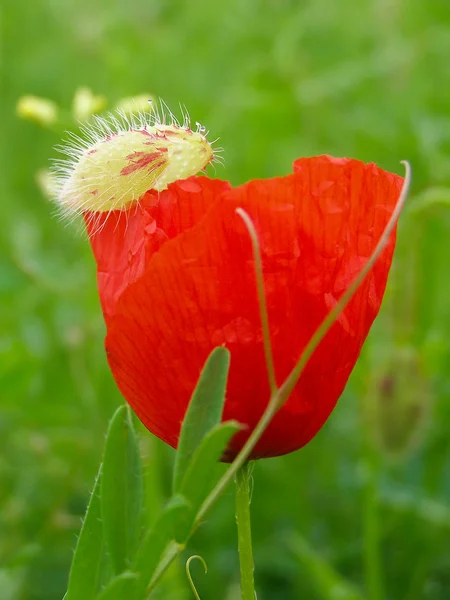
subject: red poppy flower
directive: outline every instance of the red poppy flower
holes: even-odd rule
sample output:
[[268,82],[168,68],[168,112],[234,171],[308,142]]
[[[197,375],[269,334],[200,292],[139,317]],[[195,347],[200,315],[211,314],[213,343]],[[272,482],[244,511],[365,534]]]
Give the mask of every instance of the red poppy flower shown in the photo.
[[[98,286],[107,329],[106,346],[109,363],[119,389],[147,428],[167,443],[176,448],[182,420],[204,362],[214,347],[224,344],[231,351],[231,364],[223,419],[235,419],[248,427],[233,438],[228,456],[236,454],[267,406],[270,394],[266,370],[251,244],[248,232],[234,209],[241,207],[250,215],[258,232],[263,261],[264,280],[277,383],[281,384],[291,371],[313,333],[371,255],[393,211],[404,179],[361,161],[323,156],[296,160],[292,175],[266,180],[255,180],[233,189],[227,182],[197,176],[173,183],[163,192],[148,191],[137,205],[125,211],[87,215],[88,230],[98,267]],[[343,390],[382,301],[395,243],[394,233],[367,278],[313,354],[290,397],[272,421],[252,453],[252,458],[282,455],[304,446],[325,423]]]

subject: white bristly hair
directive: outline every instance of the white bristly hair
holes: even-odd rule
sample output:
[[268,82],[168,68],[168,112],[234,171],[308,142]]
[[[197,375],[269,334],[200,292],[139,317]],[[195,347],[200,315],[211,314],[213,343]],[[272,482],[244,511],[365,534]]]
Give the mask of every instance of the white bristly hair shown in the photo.
[[55,148],[66,158],[53,160],[51,171],[56,180],[56,200],[59,216],[72,222],[80,214],[88,214],[87,218],[95,223],[102,212],[108,214],[116,210],[127,210],[137,203],[144,193],[151,189],[162,191],[172,182],[204,171],[207,165],[213,162],[223,164],[222,148],[211,148],[217,141],[209,143],[206,138],[208,131],[197,122],[195,130],[191,129],[189,112],[180,104],[181,123],[163,100],[155,105],[149,101],[149,111],[128,114],[121,110],[102,116],[94,116],[91,121],[80,126],[80,135],[68,131],[66,140]]

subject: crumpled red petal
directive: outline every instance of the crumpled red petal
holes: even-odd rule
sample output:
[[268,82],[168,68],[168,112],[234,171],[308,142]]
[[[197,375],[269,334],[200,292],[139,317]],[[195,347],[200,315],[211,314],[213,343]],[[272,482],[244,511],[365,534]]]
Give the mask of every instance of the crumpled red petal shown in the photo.
[[[103,222],[93,219],[89,233],[98,266],[98,285],[107,327],[106,345],[109,363],[120,390],[147,428],[175,448],[187,404],[206,358],[215,346],[226,345],[232,353],[224,419],[234,418],[248,426],[233,439],[226,458],[232,459],[265,409],[269,396],[251,246],[248,233],[235,210],[239,206],[249,213],[258,231],[263,258],[264,278],[277,382],[281,384],[300,356],[312,334],[371,255],[393,211],[402,186],[402,178],[360,161],[323,156],[296,160],[293,175],[267,180],[254,180],[233,190],[226,182],[201,177],[175,183],[159,195],[148,193],[137,208],[112,214]],[[313,355],[286,405],[281,409],[254,449],[253,458],[281,455],[300,448],[314,436],[327,419],[342,392],[381,303],[396,241],[393,235],[374,268]]]

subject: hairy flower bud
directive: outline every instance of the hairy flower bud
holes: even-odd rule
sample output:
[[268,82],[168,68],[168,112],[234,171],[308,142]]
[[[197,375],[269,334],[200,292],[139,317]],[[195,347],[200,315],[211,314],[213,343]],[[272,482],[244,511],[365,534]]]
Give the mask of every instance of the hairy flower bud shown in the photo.
[[85,211],[96,212],[106,212],[125,209],[151,189],[162,191],[172,182],[192,176],[206,167],[212,160],[214,155],[212,147],[206,139],[204,127],[197,125],[197,131],[191,130],[187,118],[182,126],[173,118],[172,124],[167,124],[155,114],[142,114],[128,118],[123,112],[118,119],[114,115],[107,119],[95,117],[93,124],[82,129],[85,139],[73,138],[74,142],[60,149],[70,158],[56,165],[60,180],[58,200],[64,214],[77,214]]

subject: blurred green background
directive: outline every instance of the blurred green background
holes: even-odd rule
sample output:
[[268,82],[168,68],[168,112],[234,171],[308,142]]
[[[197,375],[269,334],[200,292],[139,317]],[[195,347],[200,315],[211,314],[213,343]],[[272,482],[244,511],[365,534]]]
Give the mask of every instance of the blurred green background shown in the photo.
[[[83,85],[108,98],[111,108],[123,97],[149,93],[163,97],[172,108],[184,102],[194,120],[204,123],[225,149],[226,167],[217,166],[217,176],[239,183],[251,178],[287,173],[295,157],[323,153],[360,158],[401,173],[400,159],[411,160],[414,186],[400,226],[397,254],[382,310],[340,404],[323,430],[306,448],[289,456],[257,463],[252,504],[258,599],[263,600],[295,599],[442,600],[450,598],[450,278],[450,11],[448,0],[242,0],[211,1],[3,0],[1,22],[3,39],[2,84],[0,287],[0,600],[60,600],[64,592],[73,549],[101,453],[108,420],[121,400],[107,367],[103,347],[104,328],[96,292],[94,263],[85,237],[53,217],[54,209],[36,185],[36,172],[46,166],[59,136],[15,117],[17,99],[27,93],[50,98],[69,111],[75,90]],[[184,558],[199,552],[209,565],[207,576],[196,563],[191,568],[202,599],[235,600],[239,598],[233,490],[229,489],[192,540]],[[156,511],[169,491],[173,452],[140,428],[150,507]],[[191,599],[182,561],[167,576],[158,598]]]

